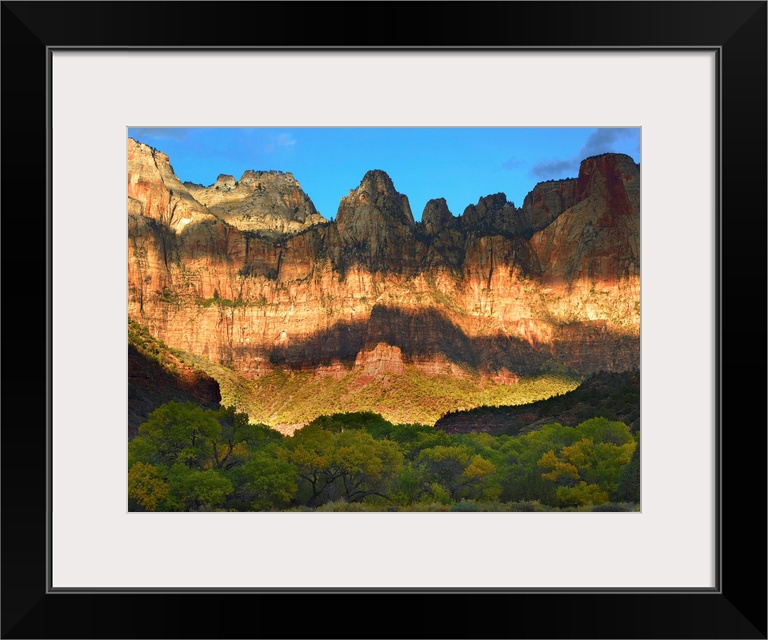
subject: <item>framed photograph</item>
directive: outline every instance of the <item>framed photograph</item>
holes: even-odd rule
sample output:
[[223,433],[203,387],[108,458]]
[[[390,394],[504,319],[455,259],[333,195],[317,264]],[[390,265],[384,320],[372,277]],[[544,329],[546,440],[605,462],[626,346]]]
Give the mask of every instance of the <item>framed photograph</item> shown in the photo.
[[[426,6],[372,3],[353,5],[359,24],[400,36],[362,44],[317,28],[330,5],[271,3],[3,3],[6,234],[6,299],[11,332],[41,346],[40,358],[14,357],[6,407],[24,400],[30,417],[7,419],[4,431],[3,637],[208,637],[372,635],[328,618],[329,606],[371,605],[388,596],[402,615],[384,616],[373,635],[471,637],[659,637],[766,638],[764,419],[738,411],[764,393],[764,378],[736,351],[735,334],[748,338],[740,354],[764,352],[753,336],[764,336],[764,305],[737,304],[722,276],[740,269],[761,301],[765,289],[766,3],[502,3],[441,5],[438,35],[415,15]],[[441,211],[438,200],[422,202],[382,171],[361,174],[336,212],[309,200],[322,191],[287,163],[265,167],[268,149],[314,147],[315,160],[362,153],[385,130],[400,152],[394,168],[438,186],[451,161],[463,169],[451,182],[477,182],[497,171],[501,196],[513,168],[593,199],[608,198],[617,212],[612,184],[637,182],[635,231],[623,231],[637,249],[642,302],[618,296],[598,312],[597,290],[582,291],[578,312],[638,331],[591,369],[632,370],[617,360],[636,340],[642,423],[641,500],[621,500],[603,459],[601,477],[583,471],[593,449],[564,447],[535,458],[545,483],[535,512],[508,507],[526,501],[488,478],[504,444],[495,433],[425,445],[413,454],[374,434],[410,421],[434,424],[428,410],[434,392],[390,406],[381,397],[351,393],[386,374],[430,376],[442,366],[465,381],[464,402],[445,411],[472,409],[473,385],[509,394],[523,360],[493,346],[480,351],[480,330],[462,328],[465,351],[437,354],[428,340],[417,349],[388,336],[406,302],[443,333],[462,324],[450,281],[435,287],[398,283],[369,305],[372,287],[340,292],[341,273],[363,263],[369,273],[432,250],[432,264],[451,262],[453,254],[491,236],[536,260],[536,277],[566,278],[550,224],[524,202],[529,189],[491,203],[492,186]],[[266,460],[262,445],[211,453],[197,442],[194,464],[167,463],[146,425],[157,405],[134,417],[137,395],[129,395],[126,319],[141,349],[168,349],[183,370],[216,348],[204,336],[231,329],[229,349],[208,360],[235,373],[267,367],[253,378],[299,376],[306,405],[279,380],[261,391],[259,408],[272,396],[293,411],[236,409],[280,429],[318,421],[309,401],[349,383],[340,411],[381,409],[376,426],[324,425],[330,447],[365,453],[396,470],[389,476],[335,475],[316,487],[298,469],[300,455],[282,440],[269,450],[283,466],[271,476],[230,474],[226,460]],[[337,314],[333,294],[354,302],[337,341],[325,335],[296,351],[292,317],[320,326],[296,301],[323,299],[323,314]],[[342,244],[314,299],[292,280],[280,290],[280,269],[294,268],[298,241],[311,237],[302,255]],[[260,133],[251,140],[256,166],[211,169],[221,176],[196,178],[185,164],[178,138],[209,166],[233,154],[235,129]],[[600,340],[577,331],[583,318],[559,319],[574,335],[569,359],[538,364],[583,372]],[[289,623],[261,614],[246,623],[217,610],[247,604],[261,611],[280,598],[306,613]],[[235,258],[236,276],[218,277],[209,247],[223,233],[226,258],[247,240],[251,258]],[[491,142],[450,143],[436,159],[434,147],[460,131],[491,133],[510,150],[487,164]],[[379,202],[380,224],[405,229],[392,247],[354,217]],[[456,483],[429,464],[464,452],[466,484]],[[586,269],[615,273],[616,237],[611,251],[591,257],[578,245]],[[481,305],[494,289],[493,274],[466,284]],[[267,220],[258,202],[274,195],[291,210]],[[211,233],[191,250],[179,244],[188,224]],[[188,280],[162,281],[159,260],[181,265]],[[504,136],[546,130],[559,132],[557,144]],[[606,220],[596,218],[597,230],[575,225],[571,236],[606,233]],[[366,339],[357,344],[353,316],[364,314]],[[153,194],[164,189],[176,210],[159,208]],[[36,325],[21,309],[42,297]],[[640,448],[628,425],[623,455]],[[577,313],[562,301],[538,312]],[[405,469],[426,494],[408,494]],[[24,272],[30,264],[38,269],[34,294]],[[186,255],[206,262],[199,281]],[[237,312],[249,320],[210,329]],[[583,132],[580,143],[562,144],[574,129]],[[581,199],[562,206],[576,220]],[[220,384],[220,395],[235,399],[237,388]],[[308,375],[306,354],[322,352]],[[284,263],[268,271],[276,246]],[[254,289],[238,292],[230,285],[238,279]],[[745,566],[758,575],[747,583],[740,577]],[[17,191],[33,202],[10,205]],[[30,255],[33,236],[46,244]],[[594,187],[582,174],[602,176]]]
[[[133,128],[128,129],[128,507],[130,512],[290,513],[293,521],[309,513],[540,512],[640,512],[640,128],[386,127]],[[247,169],[254,163],[271,163],[269,170]],[[218,160],[235,174],[221,173]]]

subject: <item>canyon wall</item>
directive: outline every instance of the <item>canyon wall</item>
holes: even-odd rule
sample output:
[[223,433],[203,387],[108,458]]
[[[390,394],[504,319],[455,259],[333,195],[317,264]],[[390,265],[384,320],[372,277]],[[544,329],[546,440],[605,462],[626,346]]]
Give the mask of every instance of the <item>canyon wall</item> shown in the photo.
[[584,159],[577,178],[540,183],[517,209],[502,193],[484,197],[454,217],[441,197],[427,203],[421,222],[415,222],[407,197],[397,192],[387,173],[370,170],[340,203],[335,222],[322,219],[292,174],[248,171],[239,180],[223,175],[210,187],[179,182],[166,155],[130,140],[128,173],[129,315],[165,343],[229,366],[254,379],[280,366],[328,376],[357,367],[369,372],[396,371],[409,364],[431,373],[486,376],[510,382],[558,363],[582,372],[627,370],[639,367],[640,295],[639,269],[640,169],[627,155],[610,154]]

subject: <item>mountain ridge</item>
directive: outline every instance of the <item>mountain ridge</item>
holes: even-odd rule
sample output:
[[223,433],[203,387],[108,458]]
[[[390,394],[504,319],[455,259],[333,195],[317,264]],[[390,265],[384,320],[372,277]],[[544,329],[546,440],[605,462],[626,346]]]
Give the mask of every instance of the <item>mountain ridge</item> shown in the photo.
[[[477,375],[510,381],[538,373],[552,361],[582,372],[631,370],[639,365],[639,165],[623,154],[593,156],[582,161],[578,177],[537,184],[518,209],[501,192],[482,197],[455,217],[441,198],[428,201],[420,222],[415,221],[407,199],[383,170],[367,171],[359,185],[342,198],[334,222],[319,216],[291,173],[247,171],[247,185],[224,173],[209,187],[179,182],[166,155],[135,142],[129,145],[129,315],[169,345],[236,369],[240,374],[256,379],[282,367],[303,371],[317,367],[354,367],[356,362],[374,372],[412,366],[425,373],[455,371],[471,362]],[[246,215],[251,215],[246,229],[226,219]]]

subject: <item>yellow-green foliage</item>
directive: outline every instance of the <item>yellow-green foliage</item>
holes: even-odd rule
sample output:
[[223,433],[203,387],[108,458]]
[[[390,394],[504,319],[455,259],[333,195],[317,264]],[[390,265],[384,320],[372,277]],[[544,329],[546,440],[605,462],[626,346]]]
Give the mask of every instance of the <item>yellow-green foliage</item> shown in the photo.
[[225,367],[206,362],[203,358],[188,357],[188,361],[203,369],[219,382],[223,404],[231,405],[248,413],[253,421],[273,426],[288,425],[306,425],[318,416],[339,412],[362,411],[376,412],[394,423],[433,424],[442,416],[450,411],[477,407],[525,404],[567,392],[579,386],[577,378],[561,374],[550,374],[534,378],[523,378],[515,385],[503,385],[475,377],[429,376],[414,367],[407,367],[404,375],[389,374],[372,380],[366,378],[359,372],[351,370],[340,380],[328,377],[320,377],[308,372],[295,372],[277,369],[257,380],[250,380]]
[[230,406],[253,417],[260,415],[263,411],[258,401],[258,395],[254,389],[254,381],[223,365],[212,362],[208,359],[178,350],[173,350],[174,354],[184,361],[200,369],[215,379],[219,384],[222,399],[220,403],[224,406]]
[[128,323],[128,343],[146,357],[157,362],[166,369],[172,370],[176,370],[176,363],[172,350],[161,340],[154,338],[147,328],[129,318]]
[[601,418],[592,418],[574,427],[552,424],[518,438],[507,438],[500,450],[507,460],[504,495],[514,500],[527,499],[534,495],[540,499],[563,506],[596,505],[608,502],[617,491],[622,472],[630,460],[637,443],[626,424]]
[[219,384],[223,406],[230,406],[248,414],[253,422],[274,426],[302,426],[323,415],[348,412],[374,412],[397,424],[419,423],[431,425],[448,412],[485,406],[521,405],[559,395],[576,388],[581,383],[578,377],[561,368],[536,377],[523,378],[516,384],[499,384],[469,372],[467,378],[444,375],[430,376],[410,365],[403,374],[387,374],[374,379],[366,378],[361,372],[351,369],[340,379],[278,368],[258,379],[249,379],[229,367],[177,349],[169,349],[160,341],[155,341],[146,329],[131,321],[129,325],[129,340],[151,349],[161,358],[163,353],[168,353],[213,377]]
[[579,510],[624,511],[637,509],[637,503],[608,501],[624,499],[617,490],[638,443],[625,424],[600,418],[586,420],[574,428],[553,424],[520,437],[471,434],[451,435],[424,425],[396,425],[371,412],[324,415],[288,438],[265,426],[248,424],[247,416],[229,407],[214,411],[188,403],[169,402],[152,413],[129,445],[128,497],[130,510],[151,511],[223,510],[228,511],[288,510],[359,511],[516,511]]

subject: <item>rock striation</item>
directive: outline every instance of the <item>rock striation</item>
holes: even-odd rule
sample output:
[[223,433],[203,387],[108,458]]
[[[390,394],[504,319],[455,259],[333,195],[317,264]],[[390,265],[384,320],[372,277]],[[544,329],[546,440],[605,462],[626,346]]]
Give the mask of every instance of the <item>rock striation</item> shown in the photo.
[[211,213],[197,200],[192,195],[175,174],[171,166],[167,155],[148,146],[128,139],[128,215],[140,216],[157,222],[164,227],[175,232],[181,231],[189,222],[214,219]]
[[448,208],[445,198],[439,198],[428,201],[423,212],[421,221],[425,231],[429,236],[434,236],[447,229],[455,228],[456,224],[456,220]]
[[640,168],[627,155],[611,154],[584,159],[577,178],[538,184],[517,209],[502,193],[487,195],[455,218],[441,198],[428,202],[420,223],[415,223],[407,197],[398,192],[386,172],[371,170],[340,202],[335,222],[324,222],[291,174],[247,172],[238,180],[223,174],[211,187],[179,183],[165,155],[133,141],[129,142],[129,315],[167,344],[231,367],[254,379],[281,367],[339,377],[352,367],[393,371],[403,365],[448,375],[478,375],[513,383],[522,375],[536,373],[553,361],[583,372],[628,370],[639,366],[639,198]]
[[347,262],[351,260],[375,271],[412,271],[417,265],[414,253],[416,249],[415,224],[407,196],[397,192],[389,176],[384,171],[374,170],[366,173],[359,186],[342,199],[338,208],[335,225],[342,248],[341,261]]

